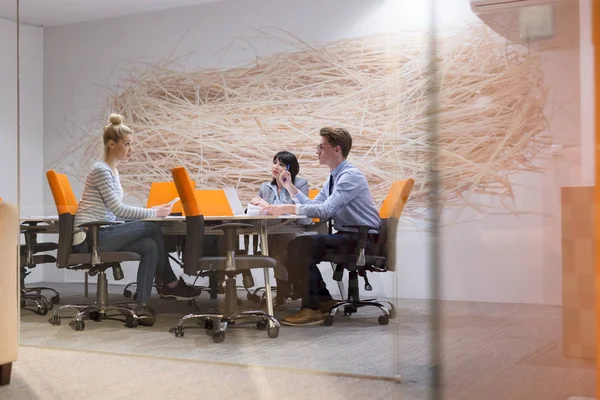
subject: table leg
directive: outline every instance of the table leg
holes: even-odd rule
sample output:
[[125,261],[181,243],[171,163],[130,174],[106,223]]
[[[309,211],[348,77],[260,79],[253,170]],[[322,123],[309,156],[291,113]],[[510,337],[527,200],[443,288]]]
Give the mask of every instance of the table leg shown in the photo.
[[[271,289],[270,278],[270,268],[263,268],[264,272],[265,292],[267,303],[267,313],[273,317],[273,302]],[[260,231],[261,251],[261,255],[268,256],[268,242],[267,221],[263,219],[260,223]],[[273,326],[271,321],[269,321],[269,327]]]

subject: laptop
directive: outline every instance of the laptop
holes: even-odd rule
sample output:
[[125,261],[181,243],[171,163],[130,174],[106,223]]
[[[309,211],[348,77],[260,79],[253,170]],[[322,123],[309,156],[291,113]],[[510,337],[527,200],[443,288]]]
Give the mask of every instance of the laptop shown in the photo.
[[245,215],[245,211],[234,187],[227,187],[223,189],[224,191],[232,211],[234,216]]

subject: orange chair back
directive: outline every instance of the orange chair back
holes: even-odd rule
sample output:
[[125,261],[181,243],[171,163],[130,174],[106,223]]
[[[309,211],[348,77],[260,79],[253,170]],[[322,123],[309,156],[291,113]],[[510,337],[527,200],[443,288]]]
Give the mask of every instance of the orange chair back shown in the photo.
[[411,178],[393,182],[392,186],[380,208],[380,218],[392,218],[399,219],[414,185],[414,180]]
[[234,214],[224,190],[214,189],[216,190],[208,189],[195,189],[195,195],[201,211],[204,216],[233,216]]
[[[174,198],[179,197],[175,183],[172,181],[168,181],[164,182],[152,182],[146,205],[147,208],[151,208],[160,205],[165,204],[173,200]],[[172,213],[183,213],[183,207],[180,200],[173,205]],[[195,182],[192,180],[192,186],[195,186]]]
[[[319,191],[318,189],[310,189],[308,195],[309,199],[313,200],[317,195],[318,195]],[[317,223],[321,220],[318,218],[314,218],[312,219],[314,223]]]
[[75,215],[78,206],[78,202],[73,192],[71,185],[67,176],[63,174],[58,173],[53,170],[49,170],[46,174],[47,178],[57,209],[59,215],[67,213]]
[[175,167],[171,171],[178,195],[182,204],[183,210],[186,216],[197,216],[202,215],[199,203],[195,195],[194,185],[191,180],[188,173],[184,167]]

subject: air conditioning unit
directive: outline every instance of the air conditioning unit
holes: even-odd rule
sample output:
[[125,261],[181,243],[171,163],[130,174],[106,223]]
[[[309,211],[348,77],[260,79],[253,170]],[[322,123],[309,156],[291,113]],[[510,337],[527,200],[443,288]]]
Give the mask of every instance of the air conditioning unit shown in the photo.
[[576,1],[577,0],[470,0],[471,7],[474,13],[478,15],[496,12],[507,11],[514,9],[544,5],[554,5]]

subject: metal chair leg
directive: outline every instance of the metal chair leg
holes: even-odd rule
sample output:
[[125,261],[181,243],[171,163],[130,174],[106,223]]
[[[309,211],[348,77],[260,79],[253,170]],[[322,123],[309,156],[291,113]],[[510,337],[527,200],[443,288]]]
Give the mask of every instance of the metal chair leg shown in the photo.
[[84,298],[88,298],[89,294],[88,292],[89,280],[89,276],[88,271],[85,271],[84,282]]

